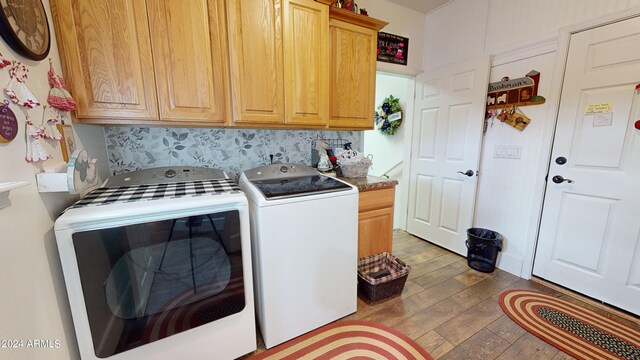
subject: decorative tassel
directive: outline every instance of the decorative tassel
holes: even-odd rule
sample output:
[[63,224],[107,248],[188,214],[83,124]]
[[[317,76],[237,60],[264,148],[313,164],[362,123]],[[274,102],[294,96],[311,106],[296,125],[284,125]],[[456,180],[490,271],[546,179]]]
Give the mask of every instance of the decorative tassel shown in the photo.
[[61,141],[63,137],[57,127],[57,120],[52,118],[53,119],[49,119],[44,127],[44,138],[57,141]]
[[47,100],[50,106],[60,111],[66,112],[67,111],[76,110],[77,104],[68,91],[64,87],[64,82],[63,78],[55,74],[53,67],[52,59],[49,59],[50,64],[50,68],[48,74],[48,81],[51,87]]
[[25,127],[26,141],[27,149],[26,158],[25,156],[26,161],[32,163],[41,161],[45,161],[51,158],[51,155],[48,154],[44,147],[42,142],[44,130],[41,126],[40,128],[36,126],[28,119],[27,119]]
[[11,61],[7,60],[2,54],[1,52],[0,54],[0,69],[2,69],[12,64]]

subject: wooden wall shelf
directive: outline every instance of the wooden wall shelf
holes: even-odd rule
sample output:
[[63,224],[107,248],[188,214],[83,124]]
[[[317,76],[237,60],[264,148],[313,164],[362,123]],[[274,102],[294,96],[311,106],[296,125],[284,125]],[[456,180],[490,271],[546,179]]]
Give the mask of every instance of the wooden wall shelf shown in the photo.
[[10,182],[0,182],[0,209],[6,207],[10,205],[9,196],[11,190],[24,186],[28,185],[28,183],[23,181],[14,181]]
[[543,99],[529,102],[522,102],[507,104],[500,104],[490,105],[486,106],[486,110],[499,109],[500,109],[513,106],[519,107],[533,105],[538,105],[546,103],[546,99],[542,98]]
[[329,13],[329,17],[332,19],[337,19],[345,21],[360,26],[372,29],[378,31],[389,24],[387,22],[380,20],[343,9],[332,6],[331,5]]

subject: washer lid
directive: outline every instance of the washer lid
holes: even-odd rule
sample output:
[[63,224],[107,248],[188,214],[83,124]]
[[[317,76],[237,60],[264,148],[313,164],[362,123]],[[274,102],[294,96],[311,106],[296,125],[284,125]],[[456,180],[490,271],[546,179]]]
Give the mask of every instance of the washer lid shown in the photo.
[[228,179],[226,173],[221,170],[212,168],[196,167],[157,167],[159,168],[144,169],[113,176],[109,178],[103,187],[114,187],[171,183],[192,181],[213,180]]
[[264,195],[267,200],[272,200],[285,198],[319,194],[340,191],[351,190],[350,186],[333,178],[316,173],[316,175],[299,177],[276,179],[254,180],[251,181],[258,190]]

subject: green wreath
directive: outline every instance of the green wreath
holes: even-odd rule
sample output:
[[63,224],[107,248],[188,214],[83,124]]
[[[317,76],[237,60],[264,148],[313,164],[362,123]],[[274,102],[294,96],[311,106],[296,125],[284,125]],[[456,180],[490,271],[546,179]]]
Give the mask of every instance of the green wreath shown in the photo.
[[400,100],[392,95],[384,99],[382,105],[378,106],[374,114],[374,118],[376,126],[381,133],[387,135],[394,135],[402,122],[402,110],[399,103]]

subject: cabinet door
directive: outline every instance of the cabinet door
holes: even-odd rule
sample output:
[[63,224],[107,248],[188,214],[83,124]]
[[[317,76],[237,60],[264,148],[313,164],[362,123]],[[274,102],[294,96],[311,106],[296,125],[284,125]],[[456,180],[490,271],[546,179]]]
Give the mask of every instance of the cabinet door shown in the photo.
[[359,213],[358,234],[358,257],[363,257],[368,256],[382,252],[387,252],[391,253],[392,249],[393,233],[393,206],[385,208],[369,211]]
[[227,70],[226,35],[224,16],[224,2],[220,0],[186,0],[180,1],[148,0],[147,4],[149,13],[153,51],[153,60],[156,67],[156,79],[161,120],[223,122],[225,118],[227,83],[225,74]]
[[345,127],[350,128],[373,129],[373,114],[375,107],[376,47],[378,31],[355,25],[340,20],[330,19],[330,106],[329,126],[333,128]]
[[368,256],[382,252],[391,252],[392,248],[393,234],[393,221],[394,207],[395,189],[394,187],[359,192],[359,214],[358,257]]
[[284,0],[284,51],[286,102],[286,122],[290,124],[322,125],[326,124],[328,113],[328,59],[328,6],[311,0]]
[[144,0],[94,0],[88,1],[66,0],[52,0],[51,3],[55,21],[58,44],[63,60],[65,78],[72,94],[78,103],[78,107],[75,113],[78,120],[115,119],[158,120],[158,114],[154,73],[149,36],[148,20]]
[[282,4],[280,0],[227,0],[228,31],[229,35],[229,51],[233,108],[233,121],[241,123],[284,123],[284,85]]

